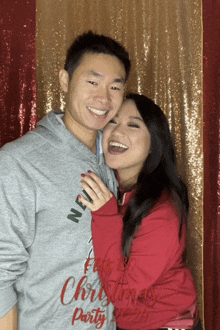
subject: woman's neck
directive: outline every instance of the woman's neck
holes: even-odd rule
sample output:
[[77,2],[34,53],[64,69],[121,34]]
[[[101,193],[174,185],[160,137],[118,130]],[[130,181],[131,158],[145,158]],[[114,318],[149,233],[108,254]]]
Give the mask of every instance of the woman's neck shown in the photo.
[[131,173],[118,170],[118,175],[120,184],[120,188],[123,189],[129,190],[130,189],[137,183],[138,174]]

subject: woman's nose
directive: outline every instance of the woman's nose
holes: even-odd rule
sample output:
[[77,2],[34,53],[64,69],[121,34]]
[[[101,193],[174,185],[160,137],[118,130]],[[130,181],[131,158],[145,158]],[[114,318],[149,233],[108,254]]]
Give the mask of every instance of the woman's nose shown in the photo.
[[120,124],[118,124],[114,129],[114,134],[117,135],[124,135],[125,134],[125,130],[123,126]]

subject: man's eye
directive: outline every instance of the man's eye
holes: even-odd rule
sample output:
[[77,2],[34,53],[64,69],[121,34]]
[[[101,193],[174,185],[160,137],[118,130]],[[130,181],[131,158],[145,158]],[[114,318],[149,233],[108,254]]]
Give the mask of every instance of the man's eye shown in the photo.
[[89,83],[93,85],[97,85],[97,83],[93,81],[88,81]]

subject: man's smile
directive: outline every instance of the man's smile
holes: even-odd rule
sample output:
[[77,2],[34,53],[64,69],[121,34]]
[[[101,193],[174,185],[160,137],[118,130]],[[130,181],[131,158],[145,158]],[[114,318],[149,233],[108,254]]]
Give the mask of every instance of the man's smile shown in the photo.
[[108,111],[109,110],[99,110],[91,107],[87,107],[89,111],[90,111],[95,114],[99,116],[105,116]]

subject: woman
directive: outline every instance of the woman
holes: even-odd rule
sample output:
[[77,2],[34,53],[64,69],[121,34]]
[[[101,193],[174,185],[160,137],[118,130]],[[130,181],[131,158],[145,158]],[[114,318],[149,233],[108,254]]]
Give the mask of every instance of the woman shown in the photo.
[[80,201],[92,211],[92,227],[94,250],[96,261],[96,269],[109,300],[115,305],[115,318],[119,329],[197,329],[201,329],[197,307],[195,285],[190,271],[183,261],[186,242],[186,222],[188,211],[188,200],[186,187],[177,174],[174,148],[167,121],[162,111],[153,101],[142,95],[130,94],[115,117],[105,128],[103,138],[103,149],[108,166],[116,170],[119,182],[120,190],[118,205],[115,197],[95,174],[89,171],[89,175],[82,174],[82,179],[81,185],[91,198],[93,202],[88,201],[80,195]]

